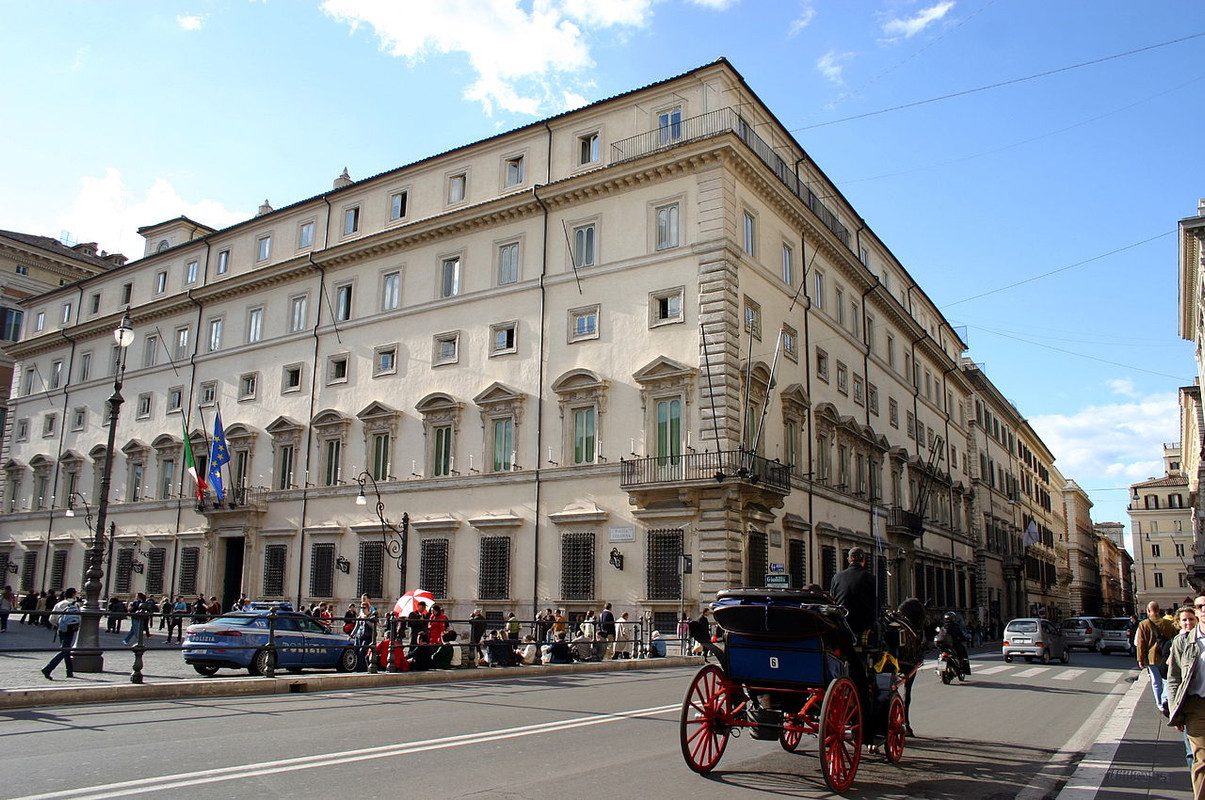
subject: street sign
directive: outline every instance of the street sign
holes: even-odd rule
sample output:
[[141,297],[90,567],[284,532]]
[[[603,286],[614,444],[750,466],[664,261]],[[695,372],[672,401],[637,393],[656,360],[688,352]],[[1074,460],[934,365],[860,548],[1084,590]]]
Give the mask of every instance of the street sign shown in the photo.
[[765,576],[765,586],[769,588],[790,588],[790,574],[782,572],[776,573],[767,573]]
[[770,572],[775,573],[780,573],[785,572],[785,564],[776,562],[769,563]]

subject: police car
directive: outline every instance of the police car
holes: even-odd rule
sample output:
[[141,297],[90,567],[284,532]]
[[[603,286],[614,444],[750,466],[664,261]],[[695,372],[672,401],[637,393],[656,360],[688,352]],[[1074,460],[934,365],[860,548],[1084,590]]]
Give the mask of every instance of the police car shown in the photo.
[[[307,668],[330,669],[346,672],[356,669],[357,657],[353,641],[340,630],[334,630],[310,616],[293,611],[286,603],[266,607],[260,606],[244,612],[232,612],[206,622],[191,625],[187,628],[181,651],[185,662],[193,667],[200,675],[213,676],[220,668],[247,669],[251,675],[261,675],[271,667],[297,672]],[[268,646],[274,628],[274,648]]]

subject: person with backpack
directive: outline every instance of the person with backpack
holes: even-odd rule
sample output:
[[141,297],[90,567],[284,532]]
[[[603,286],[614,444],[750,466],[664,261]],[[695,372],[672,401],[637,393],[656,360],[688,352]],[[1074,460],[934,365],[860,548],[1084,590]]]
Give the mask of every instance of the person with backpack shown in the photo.
[[47,680],[53,680],[52,673],[59,663],[66,662],[66,677],[73,677],[73,662],[71,652],[75,638],[80,626],[80,606],[75,588],[71,587],[64,592],[63,599],[55,605],[49,618],[50,623],[54,629],[60,642],[60,649],[41,671]]
[[141,631],[144,630],[152,614],[151,607],[144,592],[138,592],[135,600],[130,603],[128,609],[130,616],[131,626],[129,631],[122,641],[126,645],[130,645],[132,640],[136,641]]
[[1165,680],[1167,672],[1167,659],[1170,654],[1171,642],[1178,632],[1176,624],[1164,617],[1160,604],[1156,601],[1150,601],[1147,606],[1147,618],[1139,624],[1135,638],[1138,667],[1147,669],[1151,678],[1151,684],[1156,706],[1164,716],[1168,713]]

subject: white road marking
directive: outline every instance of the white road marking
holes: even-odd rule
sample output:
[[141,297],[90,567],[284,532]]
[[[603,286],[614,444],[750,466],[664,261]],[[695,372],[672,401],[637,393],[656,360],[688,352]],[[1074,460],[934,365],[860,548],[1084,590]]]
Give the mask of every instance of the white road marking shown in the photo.
[[974,675],[989,675],[1007,671],[1016,668],[1012,665],[1005,664],[991,667],[983,668],[976,667],[974,671]]
[[1119,671],[1108,671],[1101,674],[1095,678],[1095,682],[1100,683],[1117,683],[1126,673]]
[[1110,769],[1116,752],[1132,718],[1135,707],[1146,692],[1145,669],[1144,674],[1133,684],[1113,709],[1096,739],[1058,796],[1056,800],[1094,800]]
[[1051,668],[1047,667],[1037,667],[1024,670],[1016,674],[1014,677],[1023,678],[1027,678],[1037,676],[1049,672]]
[[1073,680],[1081,675],[1085,674],[1086,670],[1082,669],[1067,669],[1052,677],[1055,680],[1068,681]]
[[20,797],[12,800],[104,800],[132,795],[313,768],[329,767],[353,762],[398,756],[548,733],[613,722],[649,717],[680,710],[681,704],[673,704],[512,728],[352,750],[149,778]]

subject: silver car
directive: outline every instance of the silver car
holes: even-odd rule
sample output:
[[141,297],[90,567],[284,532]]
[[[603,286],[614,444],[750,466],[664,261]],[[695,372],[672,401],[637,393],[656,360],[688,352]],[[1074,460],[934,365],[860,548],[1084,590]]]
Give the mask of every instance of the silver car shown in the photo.
[[1103,654],[1114,652],[1129,653],[1130,647],[1129,626],[1131,621],[1127,618],[1105,619],[1101,624],[1102,637],[1099,643],[1099,651]]
[[1005,661],[1011,663],[1014,656],[1022,656],[1026,662],[1031,662],[1036,658],[1045,664],[1058,657],[1065,665],[1070,659],[1070,653],[1059,627],[1047,620],[1039,618],[1019,618],[1009,622],[1005,628],[1002,652]]
[[1066,641],[1067,648],[1080,647],[1090,651],[1099,651],[1102,644],[1104,618],[1084,616],[1065,619],[1060,623],[1060,628]]

